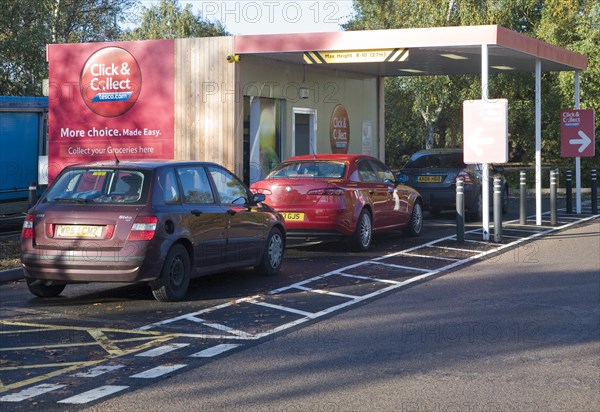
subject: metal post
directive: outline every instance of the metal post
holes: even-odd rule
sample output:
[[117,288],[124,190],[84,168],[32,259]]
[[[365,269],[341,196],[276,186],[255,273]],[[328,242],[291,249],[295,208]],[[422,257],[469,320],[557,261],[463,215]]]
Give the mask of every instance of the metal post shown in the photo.
[[30,182],[29,187],[28,204],[30,208],[34,206],[37,201],[37,182]]
[[[483,163],[482,166],[483,173],[482,178],[482,224],[483,240],[488,241],[490,240],[490,226],[489,205],[490,183],[489,163]],[[481,84],[482,100],[488,101],[489,97],[489,52],[487,44],[482,44],[481,49]]]
[[520,225],[526,225],[527,213],[527,197],[526,192],[527,194],[526,181],[526,171],[520,171]]
[[572,171],[567,169],[566,174],[566,213],[571,214],[573,209],[572,204]]
[[597,173],[596,169],[592,169],[591,172],[591,213],[593,214],[597,214],[598,212],[598,202],[597,195],[598,197],[597,188]]
[[542,170],[541,153],[542,149],[541,142],[541,128],[542,124],[541,113],[541,104],[542,100],[541,89],[541,60],[538,58],[535,65],[535,143],[535,169],[536,209],[536,225],[540,226],[542,222]]
[[502,183],[501,178],[495,177],[493,182],[494,194],[493,200],[494,220],[494,241],[499,244],[502,240]]
[[458,178],[456,182],[456,215],[457,237],[457,242],[464,242],[465,226],[465,217],[464,194],[464,182],[462,178]]
[[550,174],[550,205],[551,225],[557,225],[557,178],[556,180],[557,171],[551,169]]

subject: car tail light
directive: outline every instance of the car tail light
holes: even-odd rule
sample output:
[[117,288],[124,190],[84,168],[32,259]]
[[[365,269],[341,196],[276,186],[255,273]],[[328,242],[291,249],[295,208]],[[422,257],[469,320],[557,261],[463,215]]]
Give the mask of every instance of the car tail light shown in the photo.
[[455,182],[460,179],[462,179],[464,184],[471,184],[472,182],[471,177],[467,172],[463,171],[462,171],[458,173],[455,179]]
[[343,196],[345,192],[344,189],[338,188],[322,188],[320,189],[313,189],[308,191],[306,195],[325,196]]
[[128,240],[151,240],[154,236],[157,226],[158,218],[154,216],[144,216],[136,218],[129,234]]
[[30,213],[28,213],[23,223],[22,230],[22,238],[27,239],[34,239],[35,235],[34,230],[34,215]]
[[110,239],[113,237],[115,230],[115,225],[107,225],[106,230],[104,237],[106,239]]

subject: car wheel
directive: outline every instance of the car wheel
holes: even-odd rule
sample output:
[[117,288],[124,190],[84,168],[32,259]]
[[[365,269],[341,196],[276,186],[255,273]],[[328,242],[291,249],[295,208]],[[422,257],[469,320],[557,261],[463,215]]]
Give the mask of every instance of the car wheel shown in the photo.
[[354,251],[363,252],[368,250],[370,246],[372,238],[372,219],[369,211],[363,209],[358,219],[357,225],[354,233],[351,239],[351,246]]
[[153,296],[159,301],[164,302],[178,301],[184,298],[189,286],[190,278],[190,257],[186,248],[180,244],[175,244],[170,250],[167,255],[161,271],[160,277],[151,284]]
[[405,229],[405,233],[410,236],[415,237],[419,236],[421,232],[422,228],[423,220],[423,213],[421,204],[417,200],[414,204],[411,216],[408,225]]
[[472,209],[466,215],[467,219],[471,221],[481,221],[483,217],[483,207],[482,196],[481,192],[479,192],[475,202]]
[[53,284],[52,282],[35,279],[26,278],[26,282],[30,292],[34,295],[40,297],[55,297],[61,294],[65,288],[66,284]]
[[270,232],[266,244],[261,261],[255,268],[257,272],[270,276],[278,273],[282,265],[285,247],[284,240],[281,231],[277,228],[273,228]]
[[509,201],[508,196],[508,189],[509,188],[505,187],[502,194],[502,214],[505,215],[507,214],[508,210],[508,205]]

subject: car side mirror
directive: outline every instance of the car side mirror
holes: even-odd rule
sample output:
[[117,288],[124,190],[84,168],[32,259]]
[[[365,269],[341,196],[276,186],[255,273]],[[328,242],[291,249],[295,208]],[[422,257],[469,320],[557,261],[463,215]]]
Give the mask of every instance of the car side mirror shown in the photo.
[[255,193],[252,198],[252,202],[255,204],[257,204],[265,201],[266,197],[263,193]]

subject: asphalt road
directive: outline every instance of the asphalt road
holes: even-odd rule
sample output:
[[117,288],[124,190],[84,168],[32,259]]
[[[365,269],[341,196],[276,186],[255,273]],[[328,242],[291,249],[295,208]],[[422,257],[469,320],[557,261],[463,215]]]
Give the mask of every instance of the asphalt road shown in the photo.
[[[376,236],[371,250],[363,254],[349,253],[341,243],[288,250],[281,275],[263,278],[251,271],[238,271],[194,280],[186,301],[168,304],[156,302],[146,286],[110,284],[69,285],[59,299],[41,299],[31,296],[22,280],[0,285],[0,410],[78,410],[91,406],[92,410],[140,410],[308,410],[379,410],[532,410],[527,404],[506,403],[497,408],[496,397],[487,395],[474,404],[438,403],[420,403],[394,386],[398,380],[420,394],[419,382],[448,382],[464,393],[469,384],[495,382],[485,373],[493,359],[508,359],[522,349],[528,354],[514,366],[537,367],[536,354],[541,348],[553,355],[556,346],[572,350],[576,345],[557,345],[571,335],[548,340],[539,333],[558,327],[595,337],[580,342],[598,353],[598,245],[599,239],[598,218],[575,230],[588,230],[571,234],[571,229],[548,237],[547,216],[543,226],[506,224],[502,244],[481,242],[480,224],[470,224],[465,244],[458,244],[450,237],[456,232],[452,213],[437,219],[427,219],[421,238],[408,238],[397,232]],[[572,291],[574,319],[554,314],[553,303],[538,303],[540,290],[550,297]],[[224,374],[218,385],[199,377],[206,373],[220,374],[225,360],[227,369],[239,375]],[[577,246],[558,252],[545,245],[548,239],[572,242]],[[560,214],[558,223],[564,228],[576,224],[580,217]],[[180,396],[172,397],[160,389],[186,380],[194,385],[169,389]],[[145,405],[148,394],[162,394],[168,402],[163,407],[157,399]],[[451,371],[454,365],[472,365],[456,376]],[[257,360],[255,351],[266,346],[265,359]],[[577,308],[582,302],[593,307],[591,314]],[[368,390],[375,388],[374,396],[350,394]],[[403,393],[407,401],[400,404],[396,393]],[[532,278],[518,274],[533,270]],[[591,368],[600,374],[597,361]],[[522,291],[537,293],[530,298]],[[271,388],[261,387],[263,379]],[[524,370],[514,377],[527,376]],[[576,317],[585,312],[582,322]],[[547,388],[531,378],[535,385]],[[481,400],[492,402],[489,408]]]
[[228,356],[145,388],[98,404],[88,410],[151,411],[372,411],[597,411],[600,406],[600,221],[596,221],[536,240],[535,255],[520,248],[509,250],[495,257],[454,271],[434,280],[387,296],[307,327]]

